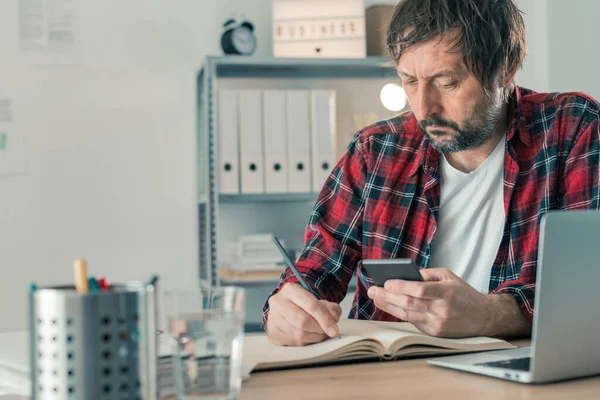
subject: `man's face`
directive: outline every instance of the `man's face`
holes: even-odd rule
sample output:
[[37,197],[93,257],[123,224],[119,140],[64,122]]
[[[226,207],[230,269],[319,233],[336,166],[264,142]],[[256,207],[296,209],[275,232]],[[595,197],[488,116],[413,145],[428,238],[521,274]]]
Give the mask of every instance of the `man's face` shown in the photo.
[[502,113],[501,89],[496,86],[486,94],[483,87],[474,75],[468,71],[462,59],[462,53],[452,49],[453,35],[449,34],[439,43],[439,37],[406,49],[399,60],[397,68],[412,109],[425,135],[436,149],[443,153],[451,153],[476,148],[492,137],[495,133],[497,123]]

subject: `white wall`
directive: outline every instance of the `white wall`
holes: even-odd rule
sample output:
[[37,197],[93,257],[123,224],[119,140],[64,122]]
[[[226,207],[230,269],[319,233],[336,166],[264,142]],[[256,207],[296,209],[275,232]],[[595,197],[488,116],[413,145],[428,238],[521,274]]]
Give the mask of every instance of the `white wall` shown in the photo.
[[0,8],[0,88],[14,96],[15,125],[24,142],[27,171],[25,175],[0,179],[0,265],[3,275],[0,281],[0,331],[25,328],[26,297],[29,283],[34,281],[41,285],[72,282],[71,261],[78,256],[88,259],[90,274],[105,275],[109,281],[147,279],[153,271],[162,274],[165,286],[180,282],[195,282],[197,274],[197,239],[195,171],[195,75],[205,54],[217,52],[214,34],[216,27],[217,1],[179,0],[165,2],[158,0],[126,0],[80,1],[80,62],[70,66],[41,66],[30,64],[17,49],[17,0],[1,0]]
[[600,65],[600,55],[597,39],[600,35],[600,26],[597,19],[600,14],[600,0],[517,0],[518,5],[525,14],[529,54],[522,70],[517,76],[517,83],[537,91],[550,92],[584,91],[598,99],[600,98],[600,80],[597,76]]
[[526,28],[527,44],[527,55],[522,70],[519,71],[515,79],[518,85],[532,89],[539,92],[545,92],[549,91],[549,70],[548,66],[549,52],[547,37],[548,32],[547,9],[547,0],[517,0],[517,5],[524,14],[523,16]]
[[550,51],[549,74],[550,86],[552,91],[584,91],[600,100],[600,80],[597,75],[600,68],[600,46],[597,41],[600,36],[600,26],[598,22],[600,14],[600,1],[594,0],[548,0],[548,23],[549,29],[547,38]]

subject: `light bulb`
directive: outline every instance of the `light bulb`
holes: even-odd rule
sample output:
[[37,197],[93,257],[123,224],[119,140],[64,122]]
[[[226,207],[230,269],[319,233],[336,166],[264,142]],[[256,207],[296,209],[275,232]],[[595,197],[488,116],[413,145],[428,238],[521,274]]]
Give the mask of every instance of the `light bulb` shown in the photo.
[[405,90],[398,84],[391,83],[385,85],[382,89],[380,93],[380,98],[382,103],[388,110],[396,112],[402,110],[406,105],[407,102]]

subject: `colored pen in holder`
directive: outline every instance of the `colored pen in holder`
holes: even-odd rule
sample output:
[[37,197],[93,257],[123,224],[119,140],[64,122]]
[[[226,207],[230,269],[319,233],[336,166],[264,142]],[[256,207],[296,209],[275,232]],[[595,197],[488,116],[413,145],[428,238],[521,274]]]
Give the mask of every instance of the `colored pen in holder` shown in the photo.
[[157,290],[154,282],[148,284],[132,283],[111,286],[109,291],[100,287],[83,291],[72,286],[38,287],[30,291],[30,358],[33,400],[52,399],[129,399],[158,400],[157,373],[157,329],[156,302]]

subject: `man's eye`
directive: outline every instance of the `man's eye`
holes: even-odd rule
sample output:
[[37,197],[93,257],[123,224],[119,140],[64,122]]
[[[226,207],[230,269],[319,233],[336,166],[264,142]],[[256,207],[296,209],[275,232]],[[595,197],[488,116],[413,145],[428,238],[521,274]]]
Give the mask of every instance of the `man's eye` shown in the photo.
[[453,83],[447,84],[442,85],[442,88],[448,90],[454,89],[456,87],[456,83],[454,81]]

